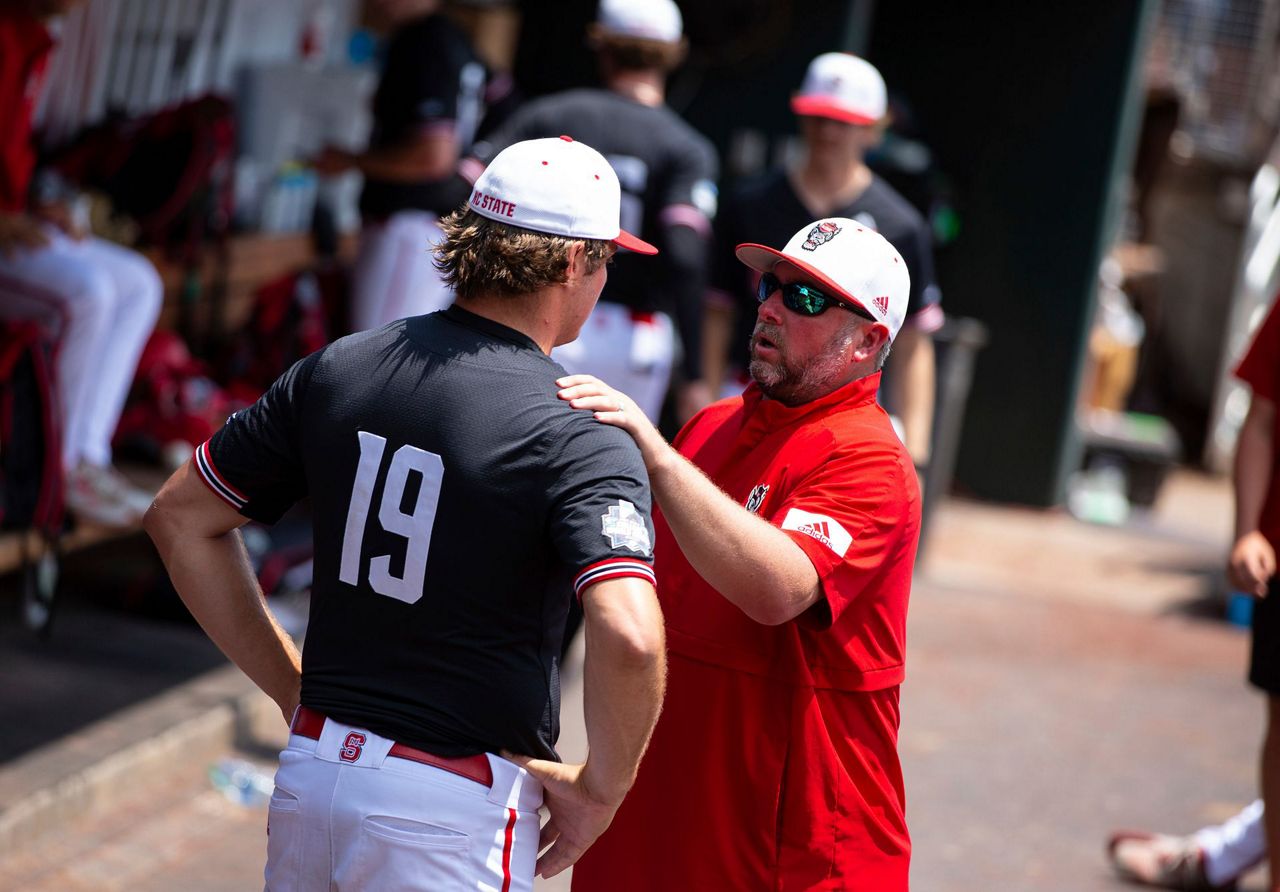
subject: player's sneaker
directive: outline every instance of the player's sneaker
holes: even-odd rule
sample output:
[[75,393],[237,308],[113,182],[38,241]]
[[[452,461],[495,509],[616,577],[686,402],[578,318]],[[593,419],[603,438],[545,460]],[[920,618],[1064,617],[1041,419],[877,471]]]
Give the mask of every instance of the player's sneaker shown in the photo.
[[152,500],[152,496],[133,486],[113,467],[82,464],[66,475],[66,505],[77,518],[91,523],[113,527],[129,526],[138,524]]
[[1108,844],[1108,853],[1112,866],[1120,877],[1135,883],[1187,892],[1234,892],[1237,887],[1234,881],[1221,885],[1211,884],[1206,876],[1204,853],[1193,836],[1173,836],[1140,832],[1121,831],[1113,834]]

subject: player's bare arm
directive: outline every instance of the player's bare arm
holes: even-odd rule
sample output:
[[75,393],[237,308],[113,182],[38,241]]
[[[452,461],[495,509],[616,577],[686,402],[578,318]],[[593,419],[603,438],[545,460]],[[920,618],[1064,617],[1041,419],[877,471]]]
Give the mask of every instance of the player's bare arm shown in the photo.
[[891,404],[897,408],[904,429],[904,443],[917,467],[928,462],[934,405],[935,352],[932,336],[913,326],[904,326],[895,340],[888,362],[895,373],[888,377],[887,384],[892,391]]
[[266,608],[264,596],[252,570],[238,530],[247,520],[212,493],[188,462],[167,481],[144,517],[144,526],[158,550],[179,595],[206,633],[233,662],[276,702],[288,722],[299,700],[301,665],[297,649]]
[[1263,502],[1268,491],[1275,452],[1274,435],[1276,406],[1273,402],[1254,393],[1250,408],[1239,434],[1233,474],[1236,506],[1235,541],[1228,564],[1229,582],[1239,590],[1261,597],[1267,595],[1267,583],[1276,571],[1276,552],[1259,528]]
[[542,782],[549,819],[542,829],[539,848],[551,846],[539,859],[536,872],[545,877],[554,876],[573,864],[609,825],[633,781],[660,710],[665,685],[665,648],[661,612],[652,584],[632,577],[602,581],[583,590],[582,596],[586,628],[584,714],[590,754],[585,764],[571,765],[512,756]]
[[390,146],[357,153],[335,147],[327,147],[310,162],[321,175],[334,175],[354,169],[371,178],[387,181],[413,183],[441,179],[453,173],[458,161],[458,146],[451,127],[425,130],[413,138]]
[[686,558],[708,583],[755,621],[776,626],[798,616],[823,597],[818,574],[804,551],[784,532],[740,506],[668,444],[630,399],[592,376],[570,376],[559,380],[560,396],[575,408],[593,411],[599,421],[625,429],[634,439],[641,451],[655,496]]

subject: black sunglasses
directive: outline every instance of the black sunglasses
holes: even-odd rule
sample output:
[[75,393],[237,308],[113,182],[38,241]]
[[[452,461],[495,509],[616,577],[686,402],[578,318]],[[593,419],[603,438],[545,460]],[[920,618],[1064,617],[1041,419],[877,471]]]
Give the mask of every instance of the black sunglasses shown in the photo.
[[799,283],[782,284],[772,273],[763,273],[757,287],[757,301],[762,304],[776,291],[781,291],[783,304],[790,310],[802,316],[817,316],[832,306],[837,306],[869,321],[876,321],[869,313],[845,301],[834,298],[811,286]]

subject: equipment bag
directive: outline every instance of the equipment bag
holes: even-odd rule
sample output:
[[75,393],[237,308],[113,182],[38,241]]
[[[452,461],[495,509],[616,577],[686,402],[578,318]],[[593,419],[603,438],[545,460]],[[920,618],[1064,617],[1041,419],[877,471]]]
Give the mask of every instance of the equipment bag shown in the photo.
[[51,538],[61,532],[64,516],[64,494],[61,461],[61,428],[52,360],[57,346],[38,324],[28,321],[0,321],[0,529],[36,529]]

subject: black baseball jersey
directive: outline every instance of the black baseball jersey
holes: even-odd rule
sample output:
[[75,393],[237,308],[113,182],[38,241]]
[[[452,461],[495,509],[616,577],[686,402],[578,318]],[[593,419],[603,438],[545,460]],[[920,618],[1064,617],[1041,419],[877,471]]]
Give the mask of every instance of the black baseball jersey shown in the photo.
[[655,259],[621,251],[615,257],[601,298],[641,312],[663,311],[672,317],[682,338],[686,371],[700,378],[701,305],[708,275],[710,223],[715,214],[718,161],[713,145],[667,106],[648,106],[608,90],[577,89],[545,97],[523,107],[476,148],[476,155],[485,163],[508,145],[528,139],[568,135],[596,149],[608,159],[619,178],[621,189],[621,227],[660,248]]
[[[729,296],[736,308],[731,359],[742,368],[747,368],[750,336],[756,319],[755,273],[736,259],[734,249],[739,243],[750,242],[781,249],[799,229],[811,223],[816,217],[800,202],[784,170],[778,169],[744,184],[729,195],[716,222],[716,241],[712,288]],[[925,331],[934,331],[943,323],[939,290],[935,282],[931,241],[928,225],[920,214],[877,175],[853,203],[826,216],[851,217],[881,234],[899,251],[910,273],[911,286],[904,326],[916,326]]]
[[302,703],[337,719],[437,754],[453,756],[501,750],[555,759],[559,706],[558,665],[565,619],[573,593],[604,579],[632,575],[653,581],[650,500],[643,463],[630,436],[557,399],[555,380],[565,372],[526,336],[455,306],[339,340],[295,365],[254,405],[238,413],[196,453],[197,470],[214,491],[248,517],[274,523],[292,504],[309,495],[314,519],[314,579],[303,661]]
[[[375,150],[399,143],[435,127],[451,129],[462,153],[468,150],[484,111],[485,70],[462,31],[443,14],[434,14],[407,23],[396,30],[388,44],[382,74],[373,101],[373,130],[368,147]],[[364,215],[380,219],[402,210],[427,210],[441,215],[451,212],[466,201],[470,187],[460,176],[452,175],[442,180],[407,183],[366,178],[359,206]]]

